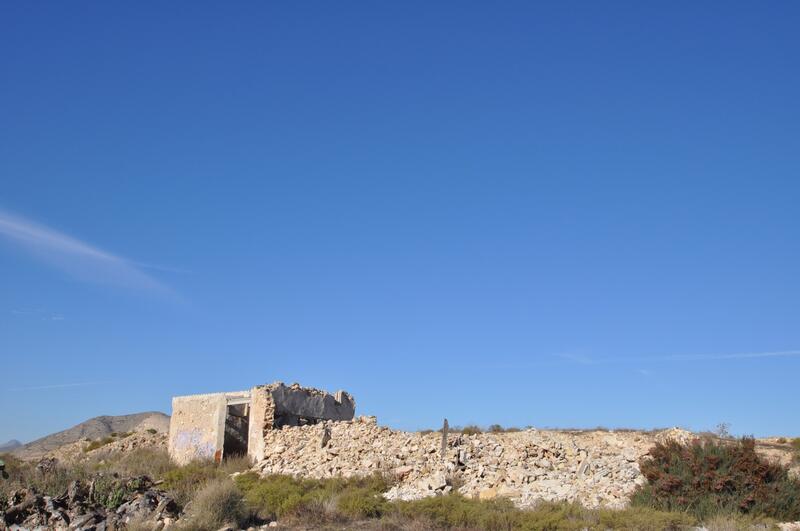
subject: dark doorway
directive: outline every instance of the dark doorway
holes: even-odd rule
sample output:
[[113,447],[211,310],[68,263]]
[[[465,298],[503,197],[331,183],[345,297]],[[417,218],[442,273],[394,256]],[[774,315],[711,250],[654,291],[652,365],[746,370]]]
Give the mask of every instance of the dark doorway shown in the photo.
[[227,458],[247,455],[248,451],[249,409],[249,404],[236,404],[227,406],[223,452],[223,457]]

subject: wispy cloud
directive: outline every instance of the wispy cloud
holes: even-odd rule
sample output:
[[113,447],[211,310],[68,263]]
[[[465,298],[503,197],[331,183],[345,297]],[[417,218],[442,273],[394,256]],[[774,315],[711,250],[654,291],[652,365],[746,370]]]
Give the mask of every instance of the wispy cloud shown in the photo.
[[8,391],[22,391],[45,390],[54,389],[73,388],[90,386],[101,385],[101,382],[80,382],[78,383],[74,383],[56,384],[35,386],[21,387],[11,388],[5,389]]
[[800,356],[800,350],[786,350],[784,351],[775,351],[740,353],[712,353],[680,355],[658,355],[626,357],[614,357],[608,358],[581,356],[577,358],[560,354],[555,357],[585,365],[633,362],[672,362],[695,361],[732,360],[743,359],[789,357],[793,357]]
[[164,293],[171,293],[170,289],[142,270],[146,268],[153,269],[169,269],[140,263],[118,256],[61,232],[0,210],[0,236],[12,243],[27,250],[36,257],[76,277],[86,281]]
[[560,353],[555,356],[565,360],[579,364],[585,365],[589,365],[595,363],[594,359],[588,356],[583,354],[573,353]]
[[26,318],[34,318],[46,321],[61,321],[65,319],[64,315],[60,313],[50,312],[40,309],[12,309],[11,313],[16,316]]

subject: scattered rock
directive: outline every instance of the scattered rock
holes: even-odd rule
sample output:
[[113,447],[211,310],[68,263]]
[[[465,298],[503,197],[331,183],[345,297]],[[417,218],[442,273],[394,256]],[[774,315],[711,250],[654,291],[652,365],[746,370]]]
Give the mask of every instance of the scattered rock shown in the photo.
[[153,482],[146,476],[131,478],[102,478],[111,493],[98,500],[93,480],[88,484],[81,481],[72,481],[65,493],[58,497],[43,496],[30,487],[15,492],[10,496],[6,506],[0,506],[1,528],[38,529],[79,529],[89,531],[100,531],[108,529],[117,529],[133,519],[150,521],[163,527],[173,522],[177,517],[177,507],[173,499],[165,493],[153,488]]
[[518,507],[532,507],[542,500],[551,501],[565,500],[578,502],[589,508],[603,507],[620,508],[625,506],[636,487],[645,481],[638,467],[638,460],[647,453],[656,440],[691,440],[692,434],[676,428],[655,434],[637,432],[577,432],[536,430],[502,433],[483,433],[448,437],[443,449],[441,433],[419,433],[396,431],[378,425],[374,417],[360,417],[351,421],[326,421],[315,424],[272,430],[265,433],[265,456],[255,467],[261,474],[281,474],[317,478],[365,476],[376,472],[391,475],[399,482],[383,495],[388,499],[414,500],[443,494],[451,490],[450,477],[462,495],[487,499],[498,496],[510,498]]

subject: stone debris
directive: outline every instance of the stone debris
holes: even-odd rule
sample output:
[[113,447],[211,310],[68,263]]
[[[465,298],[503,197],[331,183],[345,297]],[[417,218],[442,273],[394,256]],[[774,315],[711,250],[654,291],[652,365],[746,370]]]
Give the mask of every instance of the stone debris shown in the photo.
[[520,508],[530,507],[542,500],[554,501],[559,500],[576,501],[589,508],[603,507],[620,508],[625,506],[636,487],[646,481],[640,472],[638,462],[648,451],[655,441],[673,437],[687,440],[692,434],[675,428],[654,435],[640,432],[565,432],[528,430],[520,432],[465,434],[451,433],[446,442],[442,456],[442,433],[421,433],[397,431],[377,425],[375,417],[361,417],[351,421],[331,422],[272,430],[265,433],[265,457],[255,467],[262,475],[281,474],[315,478],[363,476],[378,473],[391,475],[398,482],[384,495],[388,499],[413,500],[449,492],[455,488],[464,496],[488,499],[500,496],[508,497]]
[[[155,483],[146,476],[131,478],[106,478],[99,476],[89,482],[73,481],[62,495],[55,497],[40,494],[31,488],[20,489],[12,493],[4,506],[0,506],[0,516],[4,529],[14,530],[33,529],[55,529],[93,531],[119,530],[132,520],[147,521],[160,528],[167,526],[178,517],[176,504],[170,496],[155,488]],[[113,493],[102,498],[98,493],[98,483],[105,481],[105,492]]]

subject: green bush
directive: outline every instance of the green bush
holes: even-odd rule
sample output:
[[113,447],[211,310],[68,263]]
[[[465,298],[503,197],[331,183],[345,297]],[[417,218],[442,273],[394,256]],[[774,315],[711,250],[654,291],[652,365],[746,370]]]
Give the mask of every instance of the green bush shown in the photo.
[[250,507],[266,518],[279,518],[289,515],[297,517],[303,515],[330,518],[356,518],[381,516],[386,506],[386,501],[381,496],[390,486],[386,479],[378,475],[359,478],[334,478],[322,480],[310,479],[301,479],[283,475],[273,475],[262,478],[251,472],[239,475],[234,480],[243,493]]
[[468,425],[461,429],[461,433],[465,435],[473,435],[482,433],[482,431],[480,427],[476,425]]
[[645,507],[631,507],[623,510],[600,509],[598,513],[596,528],[603,529],[649,531],[676,530],[689,528],[697,523],[695,517],[683,512],[667,512]]
[[631,503],[635,506],[670,511],[683,511],[702,519],[719,514],[739,513],[763,516],[788,521],[800,520],[800,482],[790,479],[786,467],[763,460],[755,453],[755,442],[751,437],[735,441],[696,441],[688,445],[682,445],[674,441],[656,445],[640,463],[641,471],[649,482],[634,493]]
[[467,528],[490,529],[514,529],[518,512],[510,501],[503,499],[488,501],[481,501],[469,499],[457,494],[452,494],[445,496],[436,496],[413,501],[398,501],[393,503],[392,510],[406,519],[419,522],[435,528]]
[[392,503],[391,508],[395,515],[404,519],[407,524],[400,527],[412,527],[411,522],[422,528],[452,529],[564,530],[573,531],[588,529],[602,531],[610,529],[655,531],[680,529],[697,523],[693,517],[684,513],[668,513],[646,508],[635,508],[623,510],[589,510],[575,503],[557,503],[543,502],[534,508],[525,510],[517,509],[509,499],[500,499],[484,501],[469,499],[455,493],[449,495],[426,498],[421,500]]
[[115,439],[113,436],[91,441],[83,450],[85,452],[89,452],[97,449],[102,447],[115,441]]
[[377,518],[381,516],[386,512],[388,503],[379,492],[369,488],[352,488],[346,490],[339,495],[337,505],[338,510],[343,514],[352,518]]

